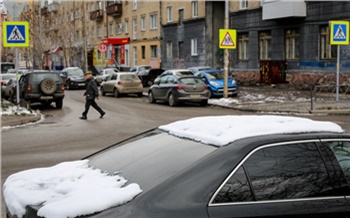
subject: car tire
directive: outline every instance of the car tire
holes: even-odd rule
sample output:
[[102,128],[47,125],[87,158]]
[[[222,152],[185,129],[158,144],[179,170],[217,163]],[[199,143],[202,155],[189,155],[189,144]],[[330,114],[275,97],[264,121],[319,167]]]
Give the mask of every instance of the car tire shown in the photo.
[[120,95],[116,87],[113,92],[115,98],[118,98]]
[[57,109],[61,109],[63,106],[63,99],[58,99],[60,100],[56,100],[55,104]]
[[156,102],[156,98],[155,100],[154,96],[152,92],[150,92],[149,91],[148,96],[149,103],[155,103]]
[[204,100],[200,102],[200,106],[203,106],[204,107],[208,105],[208,100]]
[[172,107],[177,105],[178,103],[173,93],[170,93],[168,98],[168,102],[169,106],[171,106]]
[[105,92],[102,86],[101,89],[101,95],[104,96],[107,94]]
[[52,94],[56,91],[57,87],[56,81],[50,78],[45,78],[45,79],[41,81],[40,86],[41,91],[45,94],[47,95],[51,95]]

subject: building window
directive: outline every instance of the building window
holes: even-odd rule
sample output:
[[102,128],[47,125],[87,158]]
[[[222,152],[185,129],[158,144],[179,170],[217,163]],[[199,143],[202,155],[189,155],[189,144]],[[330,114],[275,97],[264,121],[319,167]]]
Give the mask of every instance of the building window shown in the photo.
[[125,23],[125,33],[128,34],[129,32],[128,25],[129,27],[128,22],[128,20],[126,20]]
[[167,44],[167,57],[172,58],[173,50],[172,52],[173,48],[173,45],[171,41],[168,41]]
[[150,29],[157,29],[157,15],[150,15]]
[[133,10],[137,10],[137,0],[133,0]]
[[320,59],[329,59],[336,58],[337,56],[337,46],[333,45],[330,44],[329,27],[327,26],[321,26],[320,33],[320,50],[321,54],[320,55]]
[[114,34],[114,30],[113,27],[114,27],[113,23],[110,23],[109,27],[110,25],[110,34],[108,35],[112,36]]
[[145,59],[145,46],[141,46],[142,59]]
[[98,38],[102,37],[102,35],[101,26],[98,26],[97,29],[97,36]]
[[95,28],[93,27],[91,27],[91,38],[94,39],[95,39]]
[[267,32],[260,32],[259,35],[259,59],[262,60],[267,60],[271,59],[271,32],[269,31],[265,31]]
[[103,36],[108,37],[108,25],[104,25],[105,35]]
[[118,23],[116,24],[117,34],[121,34],[122,33],[122,29],[123,25],[122,23]]
[[195,38],[193,39],[191,39],[191,55],[193,56],[197,56],[198,55],[197,46],[197,39]]
[[129,64],[129,50],[127,47],[125,50],[125,65],[128,66],[129,66],[130,62]]
[[179,26],[183,26],[184,12],[183,8],[182,10],[181,8],[179,11]]
[[241,60],[248,60],[248,55],[249,35],[247,34],[239,34],[238,37],[238,59]]
[[286,39],[285,43],[286,43],[285,47],[286,55],[286,59],[298,59],[299,57],[299,30],[293,29],[286,31]]
[[167,7],[167,22],[172,22],[172,7],[170,6],[171,7]]
[[137,47],[135,46],[133,46],[133,65],[136,66],[137,64]]
[[141,31],[145,31],[146,30],[145,23],[145,17],[143,17],[145,16],[141,17]]
[[151,45],[150,49],[151,47],[151,58],[157,58],[157,46],[155,45]]
[[197,1],[192,1],[192,16],[193,18],[198,17],[198,1],[196,0]]
[[70,21],[74,21],[74,11],[72,9],[71,12]]
[[137,20],[135,17],[133,20],[133,39],[137,39]]
[[248,7],[248,0],[240,0],[240,9],[247,9]]

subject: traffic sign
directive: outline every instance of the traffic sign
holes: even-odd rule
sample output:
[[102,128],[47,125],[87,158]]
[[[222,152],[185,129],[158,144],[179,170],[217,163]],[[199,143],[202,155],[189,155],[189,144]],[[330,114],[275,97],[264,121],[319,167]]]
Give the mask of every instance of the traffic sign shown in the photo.
[[219,36],[219,47],[222,49],[236,49],[236,30],[234,29],[220,29]]
[[99,45],[98,49],[101,53],[105,53],[107,50],[107,45],[102,43],[100,44]]
[[348,45],[349,43],[349,21],[330,21],[330,44],[335,45]]
[[14,19],[17,20],[18,17],[24,8],[24,7],[26,4],[25,0],[4,0],[3,3],[6,9],[8,14]]
[[10,21],[12,22],[3,22],[3,30],[2,28],[3,34],[3,43],[4,47],[29,47],[29,27],[28,22],[14,21]]

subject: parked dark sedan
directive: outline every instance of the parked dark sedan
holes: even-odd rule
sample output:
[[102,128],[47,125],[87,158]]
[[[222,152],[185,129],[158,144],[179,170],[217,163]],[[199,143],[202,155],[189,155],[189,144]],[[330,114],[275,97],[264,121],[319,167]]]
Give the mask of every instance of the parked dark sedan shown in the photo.
[[[79,216],[100,218],[117,217],[147,218],[151,217],[182,218],[205,217],[295,217],[299,218],[320,217],[324,218],[349,217],[350,211],[350,156],[350,134],[345,132],[336,123],[314,121],[310,119],[284,116],[211,116],[207,117],[197,117],[164,125],[116,144],[92,155],[79,162],[64,163],[48,168],[41,168],[16,173],[6,179],[3,190],[4,198],[11,215],[30,217],[75,217]],[[110,195],[107,193],[129,187],[134,184],[134,189]],[[117,199],[124,196],[133,196],[128,200]],[[117,188],[107,186],[114,183]],[[74,167],[78,172],[70,170]],[[121,181],[124,185],[119,187]]]
[[141,71],[138,75],[142,82],[143,86],[149,86],[153,85],[156,78],[166,70],[159,68],[152,68],[154,69],[145,70]]
[[208,102],[209,96],[210,94],[208,88],[204,83],[199,77],[191,76],[165,75],[154,81],[156,82],[151,86],[148,92],[149,103],[154,103],[158,100],[167,101],[170,106],[175,106],[179,103],[184,102],[191,102],[198,103],[202,106],[206,106]]
[[72,89],[86,88],[85,87],[86,80],[84,72],[81,68],[77,67],[67,67],[62,70],[60,75],[64,82],[66,91],[67,90]]

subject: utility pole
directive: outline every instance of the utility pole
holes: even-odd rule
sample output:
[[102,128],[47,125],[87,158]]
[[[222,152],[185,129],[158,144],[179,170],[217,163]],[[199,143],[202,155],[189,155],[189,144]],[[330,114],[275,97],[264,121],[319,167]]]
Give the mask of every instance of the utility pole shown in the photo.
[[85,1],[83,1],[83,17],[82,22],[83,32],[84,48],[84,56],[85,68],[85,72],[89,71],[88,70],[87,51],[87,46],[86,29],[86,16]]
[[[224,98],[228,98],[228,72],[229,58],[228,60],[229,53],[227,48],[225,48],[224,51],[224,91],[223,96]],[[224,29],[229,29],[229,0],[225,0],[225,16],[224,25]]]

